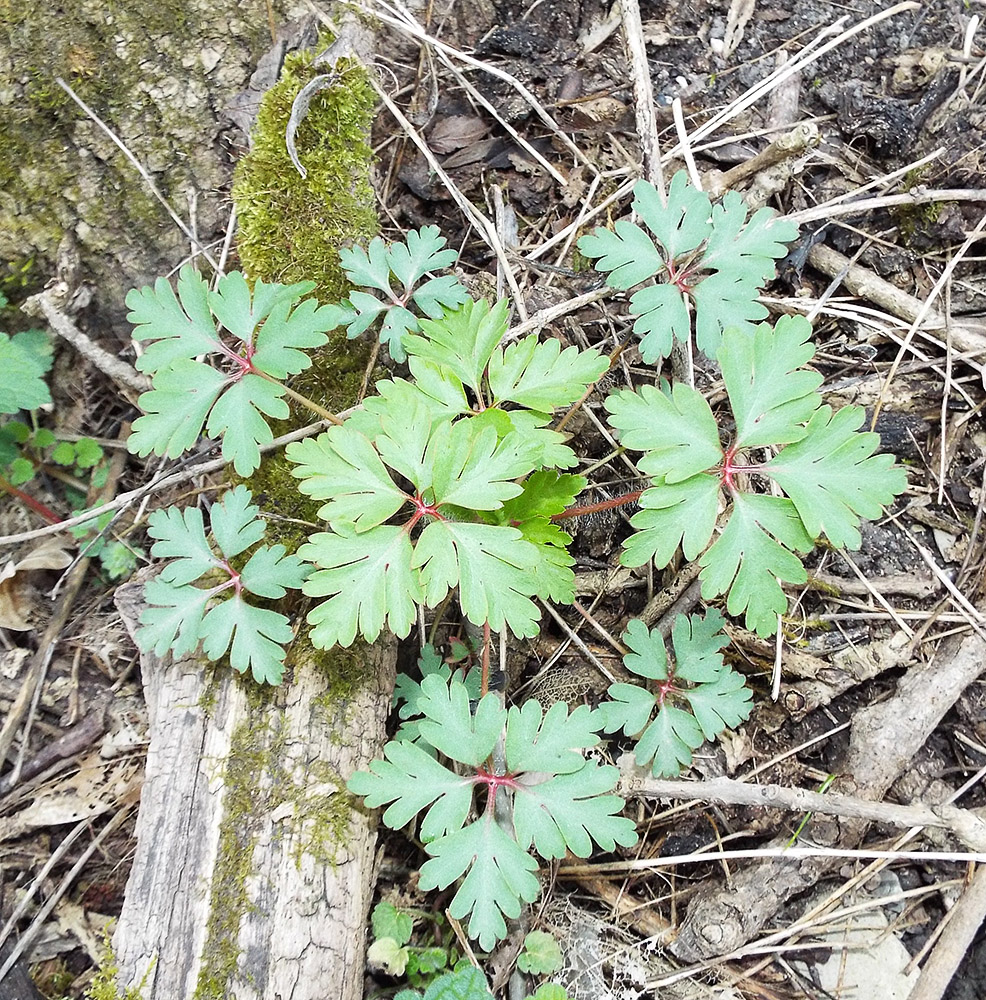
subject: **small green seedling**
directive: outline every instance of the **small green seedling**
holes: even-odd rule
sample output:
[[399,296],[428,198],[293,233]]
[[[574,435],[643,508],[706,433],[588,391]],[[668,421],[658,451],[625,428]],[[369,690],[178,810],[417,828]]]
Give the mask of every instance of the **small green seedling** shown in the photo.
[[549,975],[559,970],[562,965],[562,953],[557,940],[550,934],[544,931],[536,930],[530,932],[525,936],[523,949],[517,959],[517,968],[522,972],[535,975]]

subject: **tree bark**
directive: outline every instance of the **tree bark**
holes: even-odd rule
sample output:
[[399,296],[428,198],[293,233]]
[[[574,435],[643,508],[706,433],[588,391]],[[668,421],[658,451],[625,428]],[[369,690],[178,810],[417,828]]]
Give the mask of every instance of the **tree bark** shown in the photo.
[[[345,779],[380,753],[393,681],[395,643],[380,641],[362,650],[306,654],[289,684],[263,691],[220,665],[213,672],[194,659],[168,660],[142,655],[141,666],[150,722],[150,743],[137,830],[138,846],[113,944],[121,989],[136,989],[144,1000],[175,1000],[234,996],[239,1000],[359,1000],[363,995],[365,928],[371,896],[375,823],[344,789]],[[142,587],[129,584],[117,597],[124,620],[133,623]]]

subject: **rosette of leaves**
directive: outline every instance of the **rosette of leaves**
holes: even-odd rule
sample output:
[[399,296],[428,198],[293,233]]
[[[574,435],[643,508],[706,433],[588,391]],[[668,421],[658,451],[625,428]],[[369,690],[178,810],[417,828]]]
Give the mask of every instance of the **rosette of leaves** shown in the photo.
[[752,694],[745,686],[743,677],[725,664],[720,651],[729,639],[721,630],[724,620],[716,610],[709,610],[704,617],[677,615],[672,630],[673,659],[669,657],[662,633],[649,629],[638,619],[631,620],[622,641],[632,650],[622,658],[627,669],[644,680],[644,684],[613,683],[608,690],[609,699],[598,706],[606,732],[622,731],[636,740],[635,759],[639,767],[651,766],[654,777],[675,776],[692,761],[692,751],[708,740],[716,739],[726,728],[734,727],[747,718],[752,708]]
[[290,414],[283,380],[308,368],[312,362],[306,351],[326,343],[326,332],[338,327],[348,315],[340,305],[319,306],[315,300],[302,298],[315,287],[314,281],[285,285],[256,282],[252,292],[241,272],[231,272],[220,279],[214,292],[192,267],[181,269],[176,293],[163,277],[153,286],[131,291],[126,298],[135,341],[150,343],[137,360],[136,368],[152,374],[152,390],[141,395],[138,402],[145,414],[135,421],[128,445],[130,451],[142,457],[152,453],[173,459],[194,446],[203,432],[222,439],[222,454],[240,476],[249,476],[260,464],[260,446],[274,439],[267,418],[284,419]]
[[454,275],[443,275],[422,280],[431,272],[451,266],[458,256],[454,250],[444,248],[447,240],[440,235],[438,226],[428,226],[407,233],[406,242],[395,242],[388,247],[380,237],[373,239],[366,250],[356,247],[340,250],[340,262],[352,285],[374,291],[353,290],[345,301],[347,336],[352,339],[360,335],[380,319],[379,334],[381,342],[386,344],[392,358],[400,364],[407,359],[402,339],[406,334],[419,331],[419,316],[408,307],[413,305],[426,317],[441,319],[445,310],[456,308],[470,297]]
[[[637,465],[654,483],[640,496],[640,510],[630,521],[636,531],[625,543],[622,561],[632,567],[653,560],[659,568],[668,564],[680,545],[686,559],[700,558],[703,599],[727,593],[727,611],[733,615],[745,614],[746,625],[765,637],[773,634],[788,602],[780,583],[804,584],[807,577],[801,558],[824,535],[834,547],[860,547],[859,519],[881,517],[883,507],[906,489],[906,474],[890,454],[875,454],[880,436],[858,430],[866,417],[863,409],[849,405],[833,413],[817,391],[822,377],[804,367],[814,355],[809,322],[801,317],[782,317],[774,328],[762,323],[751,334],[734,328],[724,332],[718,356],[735,426],[728,444],[722,445],[717,419],[702,394],[682,383],[670,389],[647,386],[611,394],[605,402],[623,445],[645,453]],[[722,505],[729,508],[713,543]],[[754,492],[756,486],[776,488],[776,493]]]
[[[468,921],[468,932],[487,951],[506,935],[505,918],[518,918],[522,903],[535,901],[540,890],[532,848],[545,860],[560,859],[568,849],[578,857],[589,857],[594,843],[606,851],[637,842],[633,822],[618,815],[624,801],[611,793],[619,777],[617,769],[585,758],[581,751],[596,744],[602,720],[585,705],[570,714],[565,704],[557,703],[544,715],[535,701],[505,710],[496,694],[487,694],[472,711],[466,686],[431,674],[422,681],[420,734],[442,756],[465,770],[458,774],[419,746],[405,741],[392,741],[384,747],[384,758],[352,776],[347,787],[373,807],[388,804],[382,821],[393,830],[402,828],[421,812],[420,836],[430,857],[421,870],[419,884],[422,889],[442,889],[463,878],[448,911],[453,918]],[[497,822],[499,800],[506,795],[512,800],[512,822],[506,827]],[[503,737],[504,773],[497,773],[490,762],[493,749]],[[477,790],[486,794],[474,817]]]
[[380,394],[340,425],[316,437],[287,446],[301,492],[325,502],[318,512],[330,530],[314,534],[298,553],[318,567],[304,588],[311,597],[329,598],[309,612],[312,642],[324,647],[352,644],[357,634],[372,642],[386,624],[398,636],[407,636],[419,605],[436,606],[455,587],[464,616],[477,625],[488,622],[495,631],[508,626],[518,637],[535,635],[539,613],[532,596],[571,600],[574,579],[566,546],[570,537],[550,522],[584,486],[583,478],[556,473],[552,467],[569,461],[570,449],[560,444],[561,435],[544,428],[551,410],[576,400],[608,365],[596,351],[561,350],[556,341],[538,342],[535,336],[503,349],[497,345],[506,329],[506,304],[470,303],[439,321],[422,321],[422,335],[404,338],[413,370],[421,373],[416,384],[397,379],[379,384]]
[[689,304],[694,308],[696,346],[710,358],[716,355],[723,329],[731,327],[752,331],[752,322],[767,317],[767,309],[757,300],[761,287],[773,277],[776,259],[786,256],[788,244],[798,236],[797,225],[764,207],[751,215],[739,193],[728,191],[719,204],[713,205],[708,195],[690,185],[685,171],[673,176],[665,205],[651,183],[641,180],[634,186],[633,210],[651,233],[627,219],[616,222],[614,231],[599,229],[577,241],[580,252],[588,258],[597,258],[596,270],[607,273],[607,285],[623,291],[657,278],[630,296],[631,313],[637,317],[633,330],[641,337],[640,351],[644,360],[653,364],[670,354],[674,337],[683,342],[690,336]]
[[238,486],[213,505],[210,512],[210,540],[206,534],[202,512],[197,508],[170,508],[150,514],[148,533],[157,540],[151,550],[153,557],[172,559],[145,587],[144,597],[148,606],[142,613],[136,639],[140,648],[162,656],[170,649],[176,657],[194,652],[201,644],[204,656],[215,661],[229,653],[230,664],[241,673],[249,669],[257,682],[278,684],[283,676],[285,645],[295,634],[286,615],[247,601],[247,594],[266,599],[281,599],[289,589],[300,589],[310,568],[294,555],[288,555],[283,545],[258,545],[267,529],[247,487]]

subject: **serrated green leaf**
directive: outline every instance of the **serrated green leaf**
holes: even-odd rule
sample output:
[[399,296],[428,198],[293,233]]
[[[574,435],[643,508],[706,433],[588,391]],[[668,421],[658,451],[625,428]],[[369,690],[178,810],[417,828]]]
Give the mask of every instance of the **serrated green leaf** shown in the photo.
[[541,885],[532,873],[538,868],[534,859],[503,831],[488,812],[471,824],[428,844],[426,850],[432,856],[421,868],[419,884],[422,889],[445,888],[462,875],[466,875],[449,908],[450,915],[459,921],[469,918],[468,931],[471,937],[478,939],[481,949],[488,951],[507,934],[504,918],[515,919],[520,915],[521,901],[530,902],[537,898]]
[[340,249],[340,262],[352,284],[367,287],[371,287],[392,295],[390,280],[391,267],[384,240],[378,236],[372,240],[366,250],[359,247],[345,248]]
[[711,219],[712,227],[703,256],[703,266],[713,268],[736,269],[761,284],[773,276],[775,260],[785,257],[788,251],[788,244],[798,238],[798,225],[768,208],[761,208],[747,221],[748,209],[739,192],[729,191],[724,196],[721,203],[712,207]]
[[692,760],[692,751],[702,744],[704,738],[701,728],[693,715],[671,704],[663,704],[654,720],[641,736],[637,744],[635,758],[638,766],[646,766],[650,761],[654,777],[673,777],[679,774],[682,767],[690,764]]
[[178,297],[166,279],[158,278],[154,286],[131,290],[125,300],[129,310],[127,321],[134,325],[133,338],[138,341],[153,341],[136,360],[138,371],[153,373],[162,371],[181,360],[190,362],[192,358],[218,350],[221,344],[209,303],[208,283],[190,266],[181,268],[177,285]]
[[308,299],[291,308],[296,299],[292,299],[275,304],[256,336],[254,350],[250,360],[255,367],[280,380],[307,369],[312,362],[307,350],[322,346],[327,342],[326,333],[339,327],[350,317],[348,311],[340,306],[332,304],[320,306],[316,300]]
[[655,236],[669,259],[673,259],[684,253],[694,250],[710,237],[712,208],[709,196],[691,185],[685,170],[674,173],[667,192],[667,202],[663,205],[655,186],[643,179],[635,183],[633,208]]
[[242,597],[235,595],[209,610],[206,614],[201,627],[204,654],[210,659],[219,659],[229,651],[231,665],[240,673],[250,670],[257,683],[280,684],[283,675],[285,654],[284,644],[295,638],[287,617],[270,609],[261,608],[248,604]]
[[19,486],[31,481],[34,477],[36,473],[35,467],[30,460],[20,457],[16,457],[10,462],[8,470],[8,478],[12,485]]
[[718,539],[700,560],[703,600],[728,592],[727,611],[734,616],[746,612],[746,626],[764,637],[774,634],[777,626],[776,616],[787,609],[787,599],[778,580],[797,584],[806,582],[807,575],[801,561],[792,551],[807,552],[814,546],[791,500],[771,496],[736,494],[733,498],[733,508],[728,523]]
[[466,302],[456,311],[446,311],[441,319],[420,321],[421,335],[404,337],[404,347],[409,355],[426,359],[447,369],[465,385],[479,392],[483,376],[494,350],[507,330],[508,303],[503,299],[491,308],[486,300]]
[[90,469],[103,459],[104,455],[102,447],[95,441],[89,438],[81,438],[75,445],[75,463],[78,468],[83,469]]
[[316,437],[289,444],[285,450],[286,458],[297,465],[291,474],[299,479],[299,491],[317,500],[329,500],[319,509],[318,516],[330,523],[339,519],[351,521],[359,532],[380,524],[399,510],[409,498],[397,486],[368,438],[346,424],[342,426],[335,426]]
[[675,657],[675,674],[677,678],[698,684],[711,683],[719,676],[723,668],[723,658],[720,651],[728,644],[728,638],[723,631],[724,619],[716,609],[709,609],[704,616],[677,614],[672,627],[672,640]]
[[759,291],[756,285],[730,272],[718,271],[706,276],[696,284],[691,293],[695,308],[695,343],[698,349],[708,357],[717,358],[720,350],[723,331],[730,328],[750,336],[754,330],[754,322],[768,317],[768,309],[756,299]]
[[663,283],[642,288],[630,297],[630,314],[637,317],[633,329],[635,334],[641,338],[640,349],[642,359],[648,364],[657,364],[661,359],[670,355],[675,338],[683,343],[688,340],[691,328],[688,310],[681,292],[675,285]]
[[353,526],[339,521],[332,532],[316,533],[298,551],[299,557],[320,567],[306,582],[303,589],[308,596],[330,598],[311,609],[307,619],[313,626],[311,641],[320,648],[351,645],[358,631],[369,642],[375,641],[385,624],[399,637],[406,637],[415,619],[415,603],[422,600],[421,584],[410,566],[413,551],[407,532],[400,526],[381,525],[358,534]]
[[514,803],[514,824],[519,845],[526,848],[532,843],[539,854],[546,859],[561,859],[568,849],[578,857],[589,857],[594,841],[605,851],[614,851],[616,843],[629,847],[637,841],[635,826],[631,820],[619,815],[625,803],[619,796],[603,794],[615,788],[620,772],[613,766],[602,766],[588,760],[579,771],[554,776],[545,781],[533,776],[518,778]]
[[419,700],[418,708],[427,719],[420,724],[420,732],[431,745],[452,759],[478,768],[488,758],[501,734],[507,718],[507,712],[501,705],[497,695],[490,693],[481,699],[474,713],[470,709],[469,694],[465,685],[457,681],[447,682],[435,673],[423,678],[421,685],[423,697]]
[[421,828],[422,840],[429,841],[461,827],[472,804],[473,786],[469,778],[457,775],[439,763],[417,745],[402,741],[391,741],[384,748],[384,760],[373,760],[368,771],[356,771],[346,784],[351,792],[364,798],[368,807],[373,808],[390,803],[381,819],[390,829],[401,829],[419,812],[428,809]]
[[597,732],[603,722],[586,706],[579,706],[569,715],[566,703],[556,702],[544,715],[537,701],[530,699],[521,707],[514,706],[509,709],[505,742],[507,767],[509,771],[538,771],[559,774],[582,770],[586,758],[578,751],[596,745],[599,740]]
[[54,448],[49,456],[51,461],[58,465],[65,467],[72,467],[75,463],[75,448],[72,442],[64,441],[60,441]]
[[413,565],[421,570],[420,578],[427,604],[433,607],[444,598],[450,588],[458,585],[460,606],[468,619],[477,625],[488,621],[493,631],[501,631],[506,624],[517,637],[529,637],[537,634],[538,609],[530,599],[538,583],[529,569],[538,555],[517,529],[492,525],[463,523],[444,520],[431,522],[421,534],[415,547]]
[[501,351],[495,349],[490,360],[488,372],[489,384],[497,403],[510,401],[531,409],[550,413],[555,409],[570,404],[582,396],[589,385],[597,381],[608,368],[609,360],[595,351],[581,351],[573,345],[563,350],[555,337],[539,343],[537,335],[531,335]]
[[874,519],[881,516],[883,507],[907,488],[906,470],[894,464],[893,455],[873,455],[879,445],[879,434],[858,432],[866,414],[862,408],[847,406],[834,413],[829,406],[823,406],[812,415],[802,439],[786,448],[765,465],[763,471],[772,477],[791,499],[809,535],[816,539],[824,533],[835,546],[856,549],[862,544],[859,529],[860,518]]
[[455,263],[457,252],[451,249],[443,249],[447,241],[440,233],[439,226],[426,226],[417,231],[412,230],[407,233],[405,238],[406,242],[392,244],[387,254],[390,269],[406,288],[410,288],[428,272],[448,267]]
[[[444,275],[432,278],[420,285],[413,293],[412,300],[425,315],[432,319],[440,319],[444,311],[456,309],[470,298],[468,291],[462,286],[454,275]],[[417,326],[410,328],[417,330]]]
[[232,464],[238,475],[249,476],[260,466],[260,445],[269,444],[273,439],[273,434],[265,418],[284,419],[290,415],[290,410],[283,398],[286,387],[250,373],[233,383],[217,400],[208,417],[207,432],[214,437],[222,436],[222,454],[224,459]]
[[524,409],[504,411],[489,407],[486,411],[471,419],[478,420],[488,413],[498,413],[506,417],[512,429],[524,438],[531,450],[531,458],[532,466],[545,469],[562,468],[571,468],[579,463],[574,451],[564,443],[567,439],[565,435],[548,428],[551,418],[546,414]]
[[630,449],[646,452],[638,464],[639,468],[649,476],[660,477],[668,484],[678,483],[721,463],[723,456],[716,420],[702,394],[682,383],[677,383],[669,396],[655,386],[643,385],[636,391],[622,390],[607,397],[605,404],[611,415],[611,424],[620,430],[620,442]]
[[140,626],[136,634],[136,640],[141,649],[154,652],[156,656],[163,657],[170,649],[175,657],[179,657],[194,651],[199,644],[204,612],[213,592],[188,586],[179,586],[169,583],[158,576],[148,581],[144,588],[144,600],[149,606],[140,615]]
[[19,334],[12,338],[5,333],[0,332],[0,413],[14,413],[22,409],[31,410],[51,403],[51,395],[43,377],[51,363],[46,357],[38,352],[31,339]]
[[149,518],[148,534],[157,540],[150,551],[155,558],[174,559],[162,571],[161,578],[171,584],[182,586],[190,583],[221,563],[207,542],[202,513],[198,508],[168,508],[152,512]]
[[283,598],[287,589],[300,589],[308,575],[310,568],[294,555],[287,555],[284,545],[276,545],[259,547],[251,556],[240,575],[241,584],[248,591],[256,595],[271,599]]
[[256,280],[252,294],[243,273],[233,271],[220,278],[215,290],[208,293],[208,306],[223,327],[244,343],[252,345],[258,326],[268,319],[276,309],[283,308],[284,315],[292,304],[314,289],[315,282],[302,282],[290,285],[269,284],[260,279]]
[[641,282],[658,273],[665,267],[665,261],[646,232],[638,226],[626,220],[616,221],[614,233],[598,227],[592,234],[581,237],[577,243],[580,252],[587,258],[599,258],[595,265],[595,270],[608,273],[607,284],[611,287],[623,290]]
[[627,736],[634,737],[643,732],[648,723],[657,700],[655,696],[640,686],[624,683],[611,684],[608,690],[608,700],[601,702],[597,710],[603,720],[603,728],[606,733],[622,730]]
[[538,930],[530,931],[525,937],[523,950],[517,959],[517,967],[521,972],[538,975],[548,975],[560,969],[562,964],[562,956],[560,947],[557,940],[549,933]]
[[266,528],[265,522],[259,519],[259,507],[253,503],[252,494],[246,486],[240,485],[224,494],[221,500],[214,504],[210,512],[210,525],[213,536],[220,550],[227,559],[232,559],[260,540],[264,535]]
[[806,434],[804,424],[822,402],[817,390],[823,377],[802,367],[814,356],[814,345],[810,342],[811,324],[801,316],[782,316],[774,327],[762,323],[751,335],[739,330],[729,330],[724,334],[718,356],[736,425],[735,448],[761,447],[797,441]]
[[137,403],[145,413],[135,421],[126,445],[131,453],[143,457],[152,453],[164,457],[175,458],[193,447],[200,437],[207,416],[227,383],[226,376],[209,366],[188,360],[178,360],[155,374],[152,390],[141,395]]
[[640,566],[653,559],[658,569],[667,566],[680,545],[687,560],[692,560],[702,552],[711,540],[717,518],[721,483],[716,476],[701,474],[670,486],[660,481],[643,493],[639,501],[641,509],[631,518],[630,523],[636,530],[624,543],[624,551],[620,561],[626,566]]

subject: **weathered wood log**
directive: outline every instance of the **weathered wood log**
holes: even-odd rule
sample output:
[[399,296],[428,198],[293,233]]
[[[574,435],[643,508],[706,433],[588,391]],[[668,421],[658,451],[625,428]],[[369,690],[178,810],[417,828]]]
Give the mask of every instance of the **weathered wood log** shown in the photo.
[[[146,654],[140,660],[150,723],[150,742],[137,831],[138,846],[113,944],[120,988],[136,988],[145,1000],[175,1000],[235,996],[239,1000],[357,1000],[363,996],[365,929],[371,894],[375,824],[343,787],[346,779],[380,752],[393,680],[395,644],[381,641],[370,647],[304,655],[289,684],[263,690],[221,666],[209,671],[197,659],[165,660]],[[129,624],[139,612],[141,585],[129,585],[118,593],[118,605]]]

